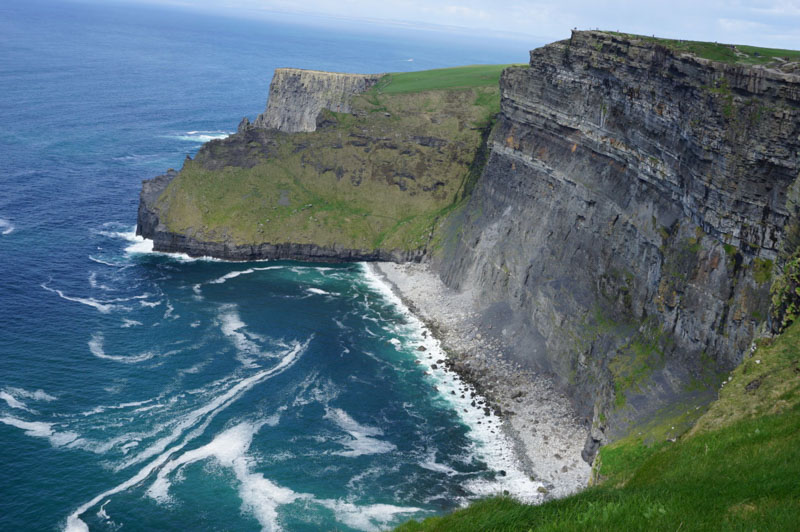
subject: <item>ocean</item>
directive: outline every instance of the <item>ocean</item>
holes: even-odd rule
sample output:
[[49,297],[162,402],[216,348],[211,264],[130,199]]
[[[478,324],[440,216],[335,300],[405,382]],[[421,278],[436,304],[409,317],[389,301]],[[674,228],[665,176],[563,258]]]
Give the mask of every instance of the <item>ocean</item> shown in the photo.
[[0,5],[0,446],[0,530],[373,530],[448,511],[477,497],[506,491],[523,496],[528,485],[494,416],[487,416],[469,387],[442,368],[439,344],[364,264],[234,263],[154,253],[134,232],[141,180],[177,168],[206,141],[230,134],[244,115],[254,118],[263,109],[273,68],[287,66],[349,72],[405,71],[467,64],[524,62],[530,45],[427,31],[273,14],[254,21],[137,5],[8,0]]

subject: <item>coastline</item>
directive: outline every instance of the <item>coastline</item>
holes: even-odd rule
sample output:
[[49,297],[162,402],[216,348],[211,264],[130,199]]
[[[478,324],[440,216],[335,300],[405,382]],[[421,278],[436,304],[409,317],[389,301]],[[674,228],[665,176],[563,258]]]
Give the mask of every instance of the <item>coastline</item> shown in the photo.
[[473,295],[468,292],[455,292],[444,285],[426,263],[405,263],[373,262],[365,264],[370,272],[382,281],[412,314],[422,322],[440,344],[445,355],[444,365],[464,382],[472,386],[499,418],[503,432],[511,443],[519,468],[539,485],[535,494],[513,494],[519,498],[535,502],[562,497],[581,490],[588,485],[591,468],[581,457],[587,430],[577,419],[566,397],[557,391],[549,379],[520,368],[502,357],[503,347],[487,339],[490,335],[482,334],[469,311],[472,307]]

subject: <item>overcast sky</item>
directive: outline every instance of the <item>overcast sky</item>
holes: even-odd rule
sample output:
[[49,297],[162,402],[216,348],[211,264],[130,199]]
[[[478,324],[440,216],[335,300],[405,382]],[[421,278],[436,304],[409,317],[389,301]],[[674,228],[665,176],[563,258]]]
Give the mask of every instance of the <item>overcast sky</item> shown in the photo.
[[543,42],[568,37],[571,28],[585,29],[596,28],[667,37],[800,49],[800,0],[621,0],[609,1],[587,0],[358,0],[132,0],[155,4],[168,4],[206,10],[222,11],[232,16],[269,18],[271,12],[306,13],[348,19],[368,19],[426,25],[454,26],[476,30],[475,34],[505,32],[537,42]]

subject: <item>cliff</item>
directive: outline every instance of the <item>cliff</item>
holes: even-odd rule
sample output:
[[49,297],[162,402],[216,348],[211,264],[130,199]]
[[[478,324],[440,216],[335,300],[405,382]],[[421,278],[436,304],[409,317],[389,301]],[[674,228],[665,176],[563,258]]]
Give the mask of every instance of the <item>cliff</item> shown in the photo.
[[499,108],[499,77],[504,65],[448,69],[418,73],[367,76],[278,69],[271,84],[268,108],[253,125],[245,118],[234,136],[204,144],[193,160],[187,158],[182,169],[144,182],[140,198],[137,233],[153,240],[155,250],[185,252],[195,256],[208,255],[232,260],[283,259],[330,261],[380,260],[419,261],[434,244],[434,229],[464,198],[478,175],[492,121]]
[[506,344],[518,362],[555,374],[593,427],[583,456],[590,460],[599,444],[619,437],[636,424],[678,414],[688,423],[695,406],[713,399],[720,376],[739,364],[769,316],[769,284],[789,228],[797,223],[790,191],[798,176],[800,145],[800,76],[769,68],[711,61],[652,40],[600,32],[573,32],[571,39],[531,51],[530,66],[508,68],[501,77],[501,115],[490,139],[490,159],[466,209],[451,221],[449,245],[437,263],[443,279],[453,287],[477,289],[481,323]]
[[310,132],[316,130],[316,118],[323,109],[343,113],[350,113],[352,109],[350,103],[352,96],[365,92],[382,78],[382,74],[358,74],[325,72],[287,68],[278,68],[275,72],[270,86],[266,110],[254,122],[255,127],[279,130],[285,132]]

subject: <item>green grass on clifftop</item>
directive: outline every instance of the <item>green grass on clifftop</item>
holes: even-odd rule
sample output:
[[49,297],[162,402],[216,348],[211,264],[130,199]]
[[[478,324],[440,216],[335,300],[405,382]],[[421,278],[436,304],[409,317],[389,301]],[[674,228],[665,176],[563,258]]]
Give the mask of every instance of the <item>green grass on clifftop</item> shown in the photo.
[[716,530],[779,531],[800,530],[800,324],[795,324],[769,344],[764,344],[732,373],[719,398],[699,420],[692,432],[674,442],[663,440],[646,445],[644,436],[632,436],[602,449],[596,470],[603,482],[576,495],[537,506],[527,506],[505,497],[485,500],[449,515],[404,524],[397,531],[479,531],[505,530],[569,531],[580,530],[669,531]]
[[607,32],[607,33],[631,39],[638,39],[660,44],[674,51],[694,54],[699,57],[715,61],[732,64],[767,64],[782,60],[791,61],[800,61],[800,51],[759,47],[744,45],[735,45],[710,42],[670,39],[615,32]]
[[372,91],[388,94],[412,93],[432,90],[453,89],[461,89],[483,87],[497,87],[502,70],[510,65],[472,65],[467,66],[402,73],[390,73],[383,77]]

